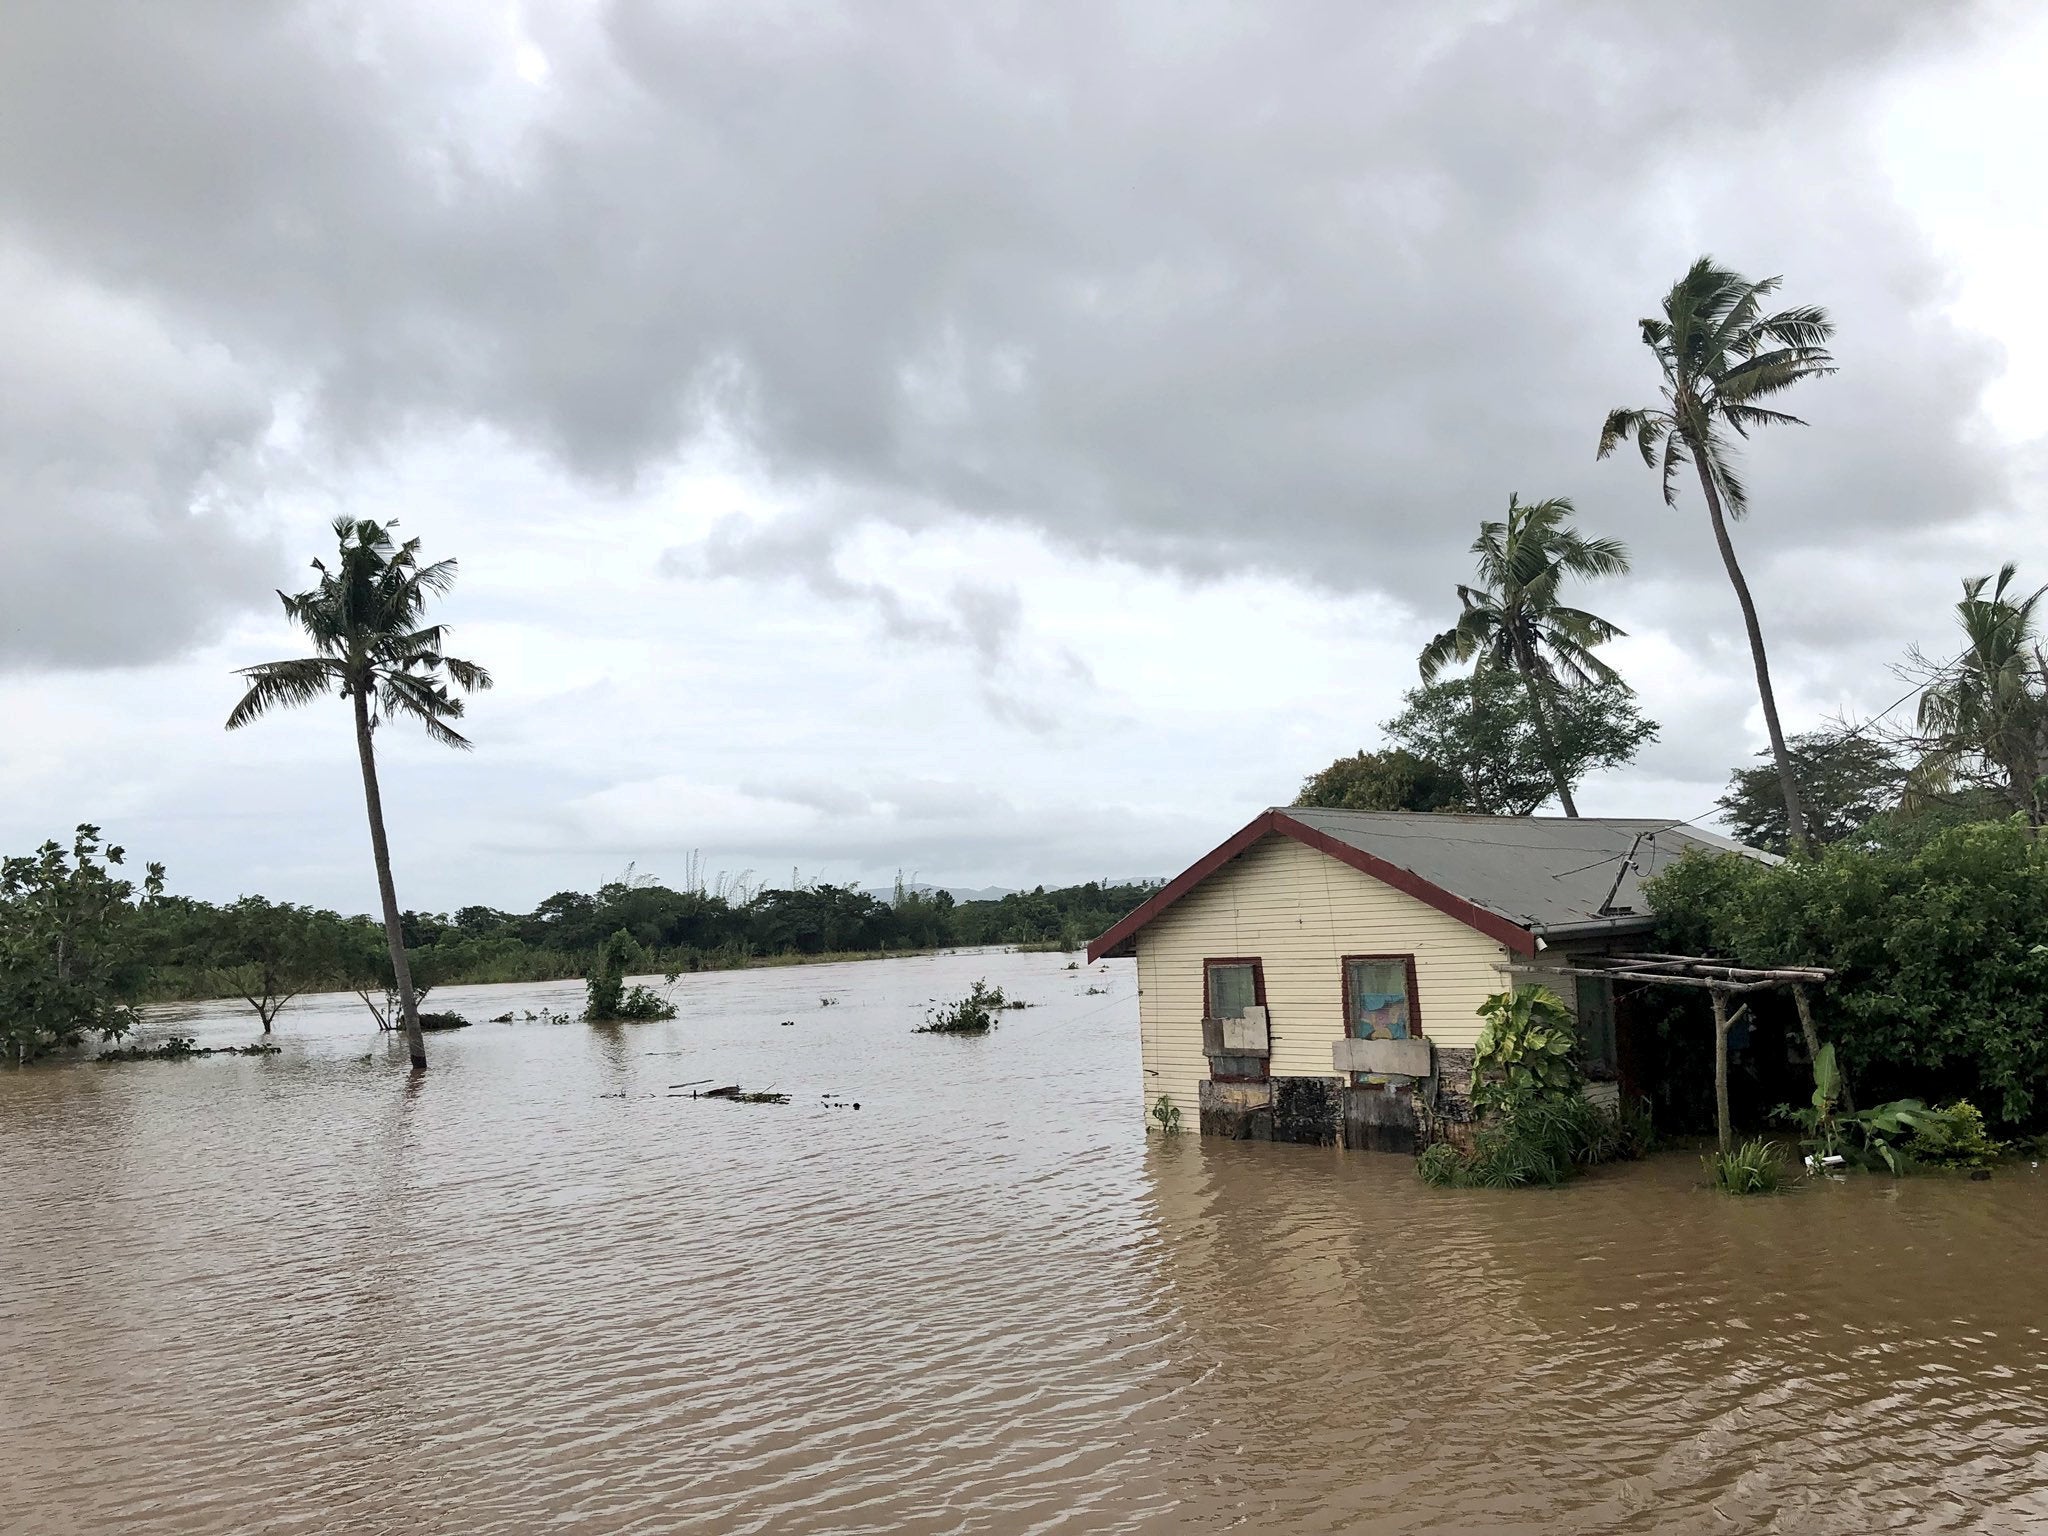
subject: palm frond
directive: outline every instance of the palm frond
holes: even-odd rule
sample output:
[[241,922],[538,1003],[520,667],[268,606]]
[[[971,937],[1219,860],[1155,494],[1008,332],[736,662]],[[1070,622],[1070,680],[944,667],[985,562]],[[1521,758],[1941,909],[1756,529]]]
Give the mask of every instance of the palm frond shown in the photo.
[[454,657],[442,656],[439,661],[456,686],[465,691],[485,691],[494,687],[494,680],[489,671],[480,665]]
[[1661,475],[1663,499],[1667,506],[1675,506],[1677,494],[1677,471],[1690,464],[1691,459],[1682,436],[1678,431],[1674,430],[1665,434],[1661,459]]
[[1826,352],[1815,354],[1801,349],[1778,349],[1755,355],[1711,380],[1714,402],[1721,407],[1748,402],[1779,393],[1806,379],[1825,376],[1837,370]]
[[1608,413],[1603,424],[1596,453],[1596,459],[1605,459],[1625,439],[1634,437],[1647,465],[1652,462],[1651,451],[1654,429],[1652,412],[1637,408],[1616,408]]
[[380,696],[387,717],[407,715],[419,721],[431,739],[441,744],[468,751],[473,744],[447,724],[447,720],[460,718],[464,712],[462,701],[423,679],[405,674],[388,674],[381,679]]
[[236,675],[248,680],[248,689],[228,717],[225,728],[235,731],[274,709],[295,707],[330,692],[338,680],[334,663],[324,656],[275,661],[237,670]]
[[1819,351],[1833,336],[1834,326],[1824,307],[1809,305],[1790,308],[1757,319],[1753,328],[1756,334],[1786,347]]
[[1594,654],[1591,649],[1558,633],[1546,636],[1546,649],[1556,666],[1575,684],[1583,686],[1593,683],[1618,683],[1622,681],[1620,674],[1606,662]]
[[1719,414],[1739,435],[1746,438],[1751,430],[1766,426],[1807,424],[1801,419],[1790,414],[1747,405],[1724,405]]

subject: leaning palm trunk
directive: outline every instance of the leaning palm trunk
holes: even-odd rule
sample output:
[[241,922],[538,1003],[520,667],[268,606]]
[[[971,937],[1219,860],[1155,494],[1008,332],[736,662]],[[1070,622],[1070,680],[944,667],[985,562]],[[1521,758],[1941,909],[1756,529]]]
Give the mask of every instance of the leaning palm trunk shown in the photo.
[[1786,810],[1788,843],[1794,852],[1806,851],[1806,835],[1802,805],[1780,723],[1762,634],[1751,594],[1737,559],[1727,527],[1719,494],[1709,471],[1707,454],[1700,445],[1694,444],[1694,460],[1708,508],[1712,529],[1727,573],[1738,598],[1752,655],[1762,709]]
[[427,1064],[416,999],[408,963],[382,811],[367,696],[359,689],[353,696],[356,732],[374,858],[387,940],[412,1070],[425,1071]]
[[1577,818],[1579,814],[1562,767],[1562,759],[1541,694],[1533,667],[1526,656],[1517,654],[1517,665],[1528,696],[1532,723],[1547,764],[1550,768],[1564,814],[1570,818]]

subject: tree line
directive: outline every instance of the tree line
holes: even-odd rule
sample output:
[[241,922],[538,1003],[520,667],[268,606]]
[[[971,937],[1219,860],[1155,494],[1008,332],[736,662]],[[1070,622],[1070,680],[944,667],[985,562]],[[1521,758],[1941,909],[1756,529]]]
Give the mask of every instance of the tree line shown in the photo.
[[[163,871],[154,865],[141,885],[122,877],[120,848],[101,849],[97,828],[82,828],[71,849],[55,844],[0,866],[0,1040],[9,1059],[22,1060],[77,1043],[90,1033],[111,1039],[133,1026],[135,1002],[231,997],[245,1000],[265,1031],[292,998],[311,992],[356,990],[381,1026],[404,1028],[384,920],[251,895],[220,904],[163,892]],[[520,914],[474,904],[446,914],[401,910],[397,924],[416,1004],[437,986],[585,978],[608,952],[631,974],[680,973],[792,957],[874,955],[992,944],[1074,946],[1108,927],[1152,892],[1151,884],[1096,882],[959,903],[948,893],[897,888],[891,900],[848,886],[819,883],[784,889],[678,889],[631,874],[591,892],[561,891]]]

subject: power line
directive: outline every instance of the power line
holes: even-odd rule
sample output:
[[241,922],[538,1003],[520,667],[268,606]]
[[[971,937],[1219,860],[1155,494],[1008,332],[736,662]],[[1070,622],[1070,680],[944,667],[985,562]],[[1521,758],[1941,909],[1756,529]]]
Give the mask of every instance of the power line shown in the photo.
[[[1631,859],[1638,845],[1646,839],[1653,842],[1657,835],[1688,825],[1720,808],[1721,796],[1699,812],[1637,835],[1629,849],[1621,853],[1606,855],[1587,864],[1554,874],[1550,877],[1556,881],[1619,859]],[[1969,654],[1967,648],[1936,670],[1932,678],[1914,686],[1892,703],[1857,725],[1844,731],[1838,740],[1847,741],[1860,735],[1916,695],[1924,692]]]

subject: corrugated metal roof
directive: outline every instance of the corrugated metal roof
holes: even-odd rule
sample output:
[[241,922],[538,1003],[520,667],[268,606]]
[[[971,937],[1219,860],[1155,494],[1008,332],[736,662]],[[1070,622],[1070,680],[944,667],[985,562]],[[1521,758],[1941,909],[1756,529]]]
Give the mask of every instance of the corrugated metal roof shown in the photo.
[[1742,853],[1776,863],[1775,857],[1690,824],[1635,818],[1524,817],[1279,808],[1279,814],[1409,872],[1469,902],[1537,932],[1589,927],[1625,927],[1648,916],[1642,883],[1674,862],[1689,848]]

